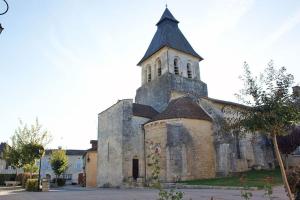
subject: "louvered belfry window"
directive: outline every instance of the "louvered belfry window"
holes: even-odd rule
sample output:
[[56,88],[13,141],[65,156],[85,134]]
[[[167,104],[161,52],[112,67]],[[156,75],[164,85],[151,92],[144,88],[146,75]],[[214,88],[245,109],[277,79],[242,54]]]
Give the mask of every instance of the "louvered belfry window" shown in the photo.
[[192,72],[190,63],[188,63],[187,66],[187,74],[188,78],[192,78]]
[[176,57],[174,60],[174,74],[179,75],[178,61],[178,60]]
[[151,67],[150,64],[147,68],[147,81],[150,82],[152,77],[151,76]]
[[161,66],[161,62],[162,61],[158,60],[157,65],[158,68],[157,69],[158,76],[161,76],[162,71]]

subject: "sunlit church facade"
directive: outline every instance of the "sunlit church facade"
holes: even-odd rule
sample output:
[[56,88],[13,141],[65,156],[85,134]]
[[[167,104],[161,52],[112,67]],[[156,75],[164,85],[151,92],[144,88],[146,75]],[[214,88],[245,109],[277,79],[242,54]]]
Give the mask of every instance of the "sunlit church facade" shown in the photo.
[[138,63],[141,70],[141,86],[137,89],[135,99],[125,99],[119,101],[98,115],[98,146],[97,183],[98,187],[110,186],[114,187],[133,182],[145,182],[151,178],[151,169],[148,158],[150,144],[157,145],[160,151],[160,181],[165,182],[172,182],[180,180],[189,180],[218,177],[249,170],[253,168],[269,169],[274,167],[274,157],[271,144],[267,138],[259,134],[250,134],[240,138],[238,134],[224,133],[221,124],[226,109],[242,108],[242,105],[208,97],[207,84],[201,80],[200,71],[199,63],[203,59],[192,47],[178,27],[179,22],[171,13],[167,7],[156,25],[157,30],[145,54]]

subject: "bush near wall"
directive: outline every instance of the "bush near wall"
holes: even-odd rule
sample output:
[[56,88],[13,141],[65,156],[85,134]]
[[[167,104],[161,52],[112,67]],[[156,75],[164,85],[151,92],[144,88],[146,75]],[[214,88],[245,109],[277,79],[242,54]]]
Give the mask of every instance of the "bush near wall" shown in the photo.
[[298,192],[300,192],[300,167],[294,167],[287,170],[287,176],[289,184],[291,188],[292,193],[294,193],[294,194]]
[[[30,173],[21,173],[23,174],[18,174],[18,177],[17,175],[16,181],[20,181],[23,188],[25,188],[27,180],[30,179]],[[38,175],[36,174],[32,174],[31,178],[34,179],[38,178]]]
[[16,174],[0,174],[0,185],[3,185],[1,186],[5,185],[5,181],[15,181],[16,179]]
[[38,179],[27,179],[26,184],[26,188],[25,186],[26,190],[27,191],[38,191]]
[[56,178],[58,179],[54,178],[52,181],[53,183],[57,183],[57,186],[64,186],[66,182],[66,179],[60,178]]

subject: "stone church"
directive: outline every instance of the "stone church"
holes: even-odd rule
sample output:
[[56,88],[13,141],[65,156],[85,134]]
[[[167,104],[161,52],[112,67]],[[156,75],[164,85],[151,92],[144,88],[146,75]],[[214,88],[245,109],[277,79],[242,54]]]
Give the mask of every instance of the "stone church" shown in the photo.
[[148,165],[147,155],[149,154],[148,147],[150,141],[160,146],[160,181],[165,182],[173,182],[179,180],[186,180],[210,178],[229,175],[233,173],[245,171],[254,168],[268,169],[274,167],[274,158],[271,144],[267,138],[259,134],[251,134],[241,137],[231,133],[223,133],[220,121],[224,116],[226,109],[243,108],[240,104],[215,99],[208,97],[207,84],[201,81],[199,63],[203,58],[194,50],[178,27],[179,22],[170,12],[167,7],[156,25],[157,30],[145,54],[138,63],[141,70],[142,83],[136,92],[135,100],[131,99],[120,100],[116,103],[98,115],[98,149],[97,182],[98,187],[109,186],[116,187],[132,181],[146,181],[150,178],[151,170]]

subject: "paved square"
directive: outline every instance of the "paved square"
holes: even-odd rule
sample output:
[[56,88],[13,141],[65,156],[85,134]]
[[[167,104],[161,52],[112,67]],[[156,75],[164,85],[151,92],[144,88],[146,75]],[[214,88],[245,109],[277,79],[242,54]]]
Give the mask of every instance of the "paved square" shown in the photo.
[[[154,200],[158,199],[158,191],[153,189],[98,189],[100,188],[93,189],[89,189],[77,187],[66,187],[56,190],[52,190],[49,192],[26,192],[22,190],[0,190],[0,199],[3,200]],[[213,196],[215,200],[241,200],[240,191],[236,190],[207,189],[183,189],[185,199],[188,200],[192,199],[195,200],[210,200]],[[286,200],[287,198],[282,187],[279,187],[274,189],[273,199]],[[265,200],[264,196],[263,198],[264,191],[254,191],[252,200]]]

